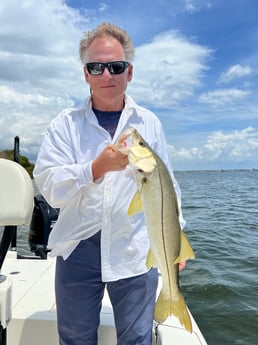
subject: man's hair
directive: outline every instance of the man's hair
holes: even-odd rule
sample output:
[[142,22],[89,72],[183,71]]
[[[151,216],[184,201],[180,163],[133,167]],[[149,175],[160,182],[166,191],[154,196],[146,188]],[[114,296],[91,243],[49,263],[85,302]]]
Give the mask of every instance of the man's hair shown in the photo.
[[113,24],[109,23],[103,23],[99,25],[93,30],[86,32],[80,42],[80,46],[79,50],[81,62],[84,64],[88,62],[88,51],[89,47],[94,40],[101,37],[110,36],[114,38],[119,41],[123,48],[125,56],[126,61],[130,62],[134,59],[135,50],[131,39],[126,31],[119,27]]

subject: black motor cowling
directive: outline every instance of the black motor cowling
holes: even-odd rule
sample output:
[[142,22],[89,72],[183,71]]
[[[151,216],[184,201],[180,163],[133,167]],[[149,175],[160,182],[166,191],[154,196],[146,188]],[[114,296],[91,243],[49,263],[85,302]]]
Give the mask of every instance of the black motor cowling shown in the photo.
[[41,194],[37,194],[34,198],[34,207],[29,233],[29,243],[31,251],[36,253],[35,254],[43,259],[46,259],[48,250],[47,249],[47,244],[49,235],[58,217],[59,213],[59,208],[52,208]]

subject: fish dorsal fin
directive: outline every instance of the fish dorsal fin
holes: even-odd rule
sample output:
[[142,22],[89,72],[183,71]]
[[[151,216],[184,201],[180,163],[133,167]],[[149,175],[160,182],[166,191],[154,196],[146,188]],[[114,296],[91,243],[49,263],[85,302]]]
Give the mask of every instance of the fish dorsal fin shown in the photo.
[[181,241],[180,252],[178,257],[175,261],[174,263],[179,263],[183,261],[185,261],[189,259],[194,259],[195,257],[194,251],[193,250],[184,232],[185,231],[181,231]]
[[137,191],[132,199],[128,209],[128,215],[131,216],[137,213],[143,212],[143,207],[141,197],[140,191]]
[[146,263],[146,267],[149,269],[153,267],[157,267],[156,261],[154,256],[151,250],[152,249],[150,249],[147,256]]

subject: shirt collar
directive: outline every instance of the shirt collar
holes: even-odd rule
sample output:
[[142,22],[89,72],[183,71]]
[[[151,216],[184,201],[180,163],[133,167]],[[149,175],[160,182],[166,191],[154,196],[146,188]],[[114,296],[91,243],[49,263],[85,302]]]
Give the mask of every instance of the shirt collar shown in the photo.
[[[134,110],[137,110],[138,106],[135,102],[132,97],[126,94],[125,95],[125,106],[122,113],[126,113],[128,117],[129,116],[134,113],[137,114],[138,112]],[[89,111],[88,114],[90,113],[94,114],[92,110],[92,102],[91,95],[89,95],[86,99],[83,107],[84,109]]]

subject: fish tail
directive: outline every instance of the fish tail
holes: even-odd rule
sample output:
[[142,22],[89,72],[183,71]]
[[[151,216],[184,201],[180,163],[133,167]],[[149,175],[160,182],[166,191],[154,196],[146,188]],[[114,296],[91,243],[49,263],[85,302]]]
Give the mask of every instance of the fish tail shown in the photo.
[[158,299],[155,306],[154,313],[154,319],[159,323],[161,323],[165,321],[167,317],[171,315],[172,314],[171,307],[170,308],[171,301],[167,299],[165,299],[163,294],[161,290]]
[[172,314],[178,318],[180,322],[185,328],[188,332],[192,333],[192,324],[191,319],[182,294],[180,292],[179,297],[177,300],[171,300],[165,299],[163,294],[162,291],[161,291],[155,306],[154,314],[154,318],[157,322],[161,323],[165,321],[168,316],[172,315]]

